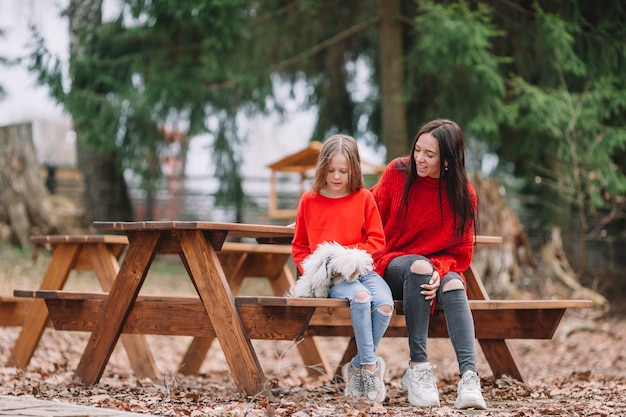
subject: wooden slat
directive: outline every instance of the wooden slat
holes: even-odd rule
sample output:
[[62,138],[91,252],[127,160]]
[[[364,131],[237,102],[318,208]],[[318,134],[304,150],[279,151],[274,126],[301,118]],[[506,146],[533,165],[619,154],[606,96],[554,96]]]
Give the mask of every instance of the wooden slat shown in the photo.
[[[244,327],[251,339],[290,340],[302,338],[307,323],[306,334],[324,336],[352,336],[352,325],[348,304],[344,300],[324,299],[313,299],[315,306],[305,304],[306,299],[295,299],[280,297],[251,297],[239,296],[235,301]],[[566,309],[589,307],[589,302],[582,300],[473,300],[469,302],[473,313],[477,339],[551,339]],[[123,331],[129,333],[166,334],[196,336],[215,336],[202,304],[196,297],[139,296]],[[101,293],[86,293],[63,291],[15,291],[18,296],[34,296],[45,299],[56,329],[89,331],[107,294]],[[448,337],[444,314],[439,311],[431,317],[429,337]],[[395,314],[385,336],[398,337],[406,336],[404,316]]]
[[[550,309],[591,308],[592,304],[591,300],[469,300],[469,304],[472,311],[481,310],[537,310]],[[235,296],[235,304],[240,305],[283,306],[341,309],[350,307],[346,299],[320,298],[294,298],[274,296]],[[88,299],[101,300],[107,297],[107,293],[98,292],[34,290],[14,290],[14,297],[31,298],[58,299],[72,299],[79,300]],[[192,300],[197,300],[196,296],[178,296],[142,295],[136,299],[160,301],[166,303],[186,303]],[[401,301],[395,300],[395,313],[401,315],[403,314]]]
[[[317,316],[316,311],[307,329],[308,318],[315,310],[311,308],[299,307],[271,307],[245,304],[237,306],[243,326],[249,338],[254,339],[279,340],[298,340],[305,334],[312,336],[353,336],[353,331],[348,309],[335,309],[332,315]],[[194,301],[178,303],[169,302],[165,304],[157,300],[142,300],[138,299],[126,322],[122,331],[126,333],[191,336],[202,337],[214,337],[215,333],[208,317],[201,303]],[[565,310],[537,310],[527,309],[522,315],[517,311],[478,310],[475,314],[476,326],[476,337],[480,339],[551,339]],[[58,330],[91,331],[102,305],[103,300],[47,299],[46,301],[54,326]],[[444,316],[432,316],[429,336],[435,338],[448,337]],[[401,324],[391,324],[386,334],[387,337],[406,337],[406,328]],[[509,323],[509,327],[501,326],[503,322]],[[404,317],[396,316],[400,322]]]
[[128,243],[128,238],[124,235],[88,234],[90,235],[34,235],[30,237],[30,241],[35,244],[46,244],[69,243],[101,243],[127,245]]
[[[471,310],[484,310],[541,309],[586,308],[592,307],[591,300],[469,300]],[[348,301],[344,299],[318,298],[296,298],[268,296],[237,296],[236,300],[238,304],[256,304],[270,306],[306,306],[340,308],[343,307],[348,307]],[[397,314],[403,314],[402,301],[395,301],[395,309]]]
[[476,235],[474,241],[478,244],[501,244],[502,242],[502,237],[498,236],[478,235]]
[[133,222],[103,222],[97,221],[92,224],[95,229],[126,231],[133,230],[187,230],[196,231],[200,230],[215,231],[227,231],[228,235],[233,237],[268,238],[293,237],[294,227],[284,226],[255,224],[235,223],[206,222],[202,221],[155,221]]
[[[154,297],[138,297],[123,327],[122,333],[206,337],[215,337],[216,333],[203,305],[199,300],[194,298],[170,300],[166,303]],[[314,309],[293,308],[289,311],[261,306],[244,305],[238,308],[244,328],[249,338],[271,340],[297,340],[301,339]],[[46,302],[55,329],[73,331],[92,331],[104,301],[100,298],[81,299],[71,298],[47,298]]]

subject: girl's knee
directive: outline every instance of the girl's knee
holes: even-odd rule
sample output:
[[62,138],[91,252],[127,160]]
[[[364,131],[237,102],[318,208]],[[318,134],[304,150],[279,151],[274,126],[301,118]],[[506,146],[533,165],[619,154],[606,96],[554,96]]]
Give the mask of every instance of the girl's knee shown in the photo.
[[355,302],[362,303],[370,302],[371,298],[370,294],[369,293],[364,291],[359,291],[355,296]]
[[412,273],[424,275],[422,274],[432,274],[434,270],[432,264],[427,260],[423,259],[419,259],[414,261],[411,265],[410,269]]
[[378,311],[383,314],[386,315],[391,315],[393,312],[393,308],[391,305],[385,304],[383,304],[378,307]]

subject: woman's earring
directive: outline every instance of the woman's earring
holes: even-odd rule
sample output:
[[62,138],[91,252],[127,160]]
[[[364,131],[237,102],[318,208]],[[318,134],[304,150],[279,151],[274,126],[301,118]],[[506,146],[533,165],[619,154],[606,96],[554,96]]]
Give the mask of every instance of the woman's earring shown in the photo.
[[445,165],[444,168],[445,171],[448,171],[448,165]]

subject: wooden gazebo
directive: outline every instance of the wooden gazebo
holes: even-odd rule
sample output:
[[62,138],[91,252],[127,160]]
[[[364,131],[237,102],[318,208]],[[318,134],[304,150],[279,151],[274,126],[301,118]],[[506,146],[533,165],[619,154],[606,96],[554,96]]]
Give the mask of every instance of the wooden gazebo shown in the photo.
[[[296,173],[300,175],[299,184],[299,195],[305,192],[305,188],[306,180],[312,177],[322,146],[322,142],[314,141],[305,148],[267,166],[271,169],[270,184],[270,192],[268,208],[268,217],[277,219],[294,218],[298,207],[278,209],[276,181],[278,173]],[[378,177],[381,175],[385,167],[381,165],[371,163],[361,160],[362,172],[365,177],[373,176]]]

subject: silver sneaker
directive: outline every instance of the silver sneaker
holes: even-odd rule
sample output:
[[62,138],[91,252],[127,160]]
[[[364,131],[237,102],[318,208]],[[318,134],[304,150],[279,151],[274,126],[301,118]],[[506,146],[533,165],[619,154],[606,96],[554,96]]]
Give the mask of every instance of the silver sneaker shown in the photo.
[[460,409],[466,409],[471,408],[483,410],[487,408],[486,404],[481,392],[480,379],[476,372],[472,371],[466,371],[462,377],[458,384],[458,394],[455,404],[455,408]]
[[346,385],[344,393],[345,397],[363,397],[363,378],[361,370],[356,368],[352,365],[352,361],[351,360],[342,366],[342,375]]
[[408,398],[410,403],[415,406],[422,407],[440,406],[439,396],[433,370],[435,366],[429,366],[427,368],[418,370],[414,367],[409,366],[404,375],[401,381],[401,385],[404,390],[408,391]]
[[377,369],[374,371],[369,371],[365,369],[362,370],[363,386],[363,396],[370,402],[382,402],[386,397],[386,388],[384,380],[386,369],[386,363],[382,357],[377,357]]

